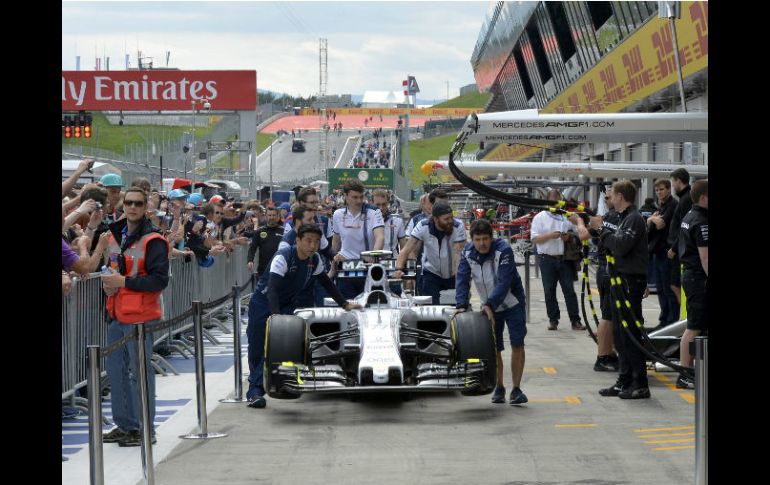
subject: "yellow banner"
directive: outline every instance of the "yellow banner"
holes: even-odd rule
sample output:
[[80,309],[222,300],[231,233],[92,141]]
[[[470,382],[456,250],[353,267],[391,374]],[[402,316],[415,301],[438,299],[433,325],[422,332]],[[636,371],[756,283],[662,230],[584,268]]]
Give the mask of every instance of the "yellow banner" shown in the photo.
[[[617,112],[677,82],[677,71],[669,20],[654,17],[607,55],[596,65],[555,98],[542,109],[542,113],[580,113]],[[677,39],[683,79],[708,67],[708,2],[681,2],[681,19],[676,20]],[[541,148],[518,145],[499,145],[486,156],[483,160],[518,160],[536,153]]]
[[[407,114],[407,108],[327,108],[328,114],[336,113],[337,115],[384,116],[395,116]],[[416,108],[408,110],[409,116],[466,117],[473,113],[481,112],[481,108]],[[319,116],[319,110],[312,108],[305,108],[300,111],[300,115],[307,116]]]

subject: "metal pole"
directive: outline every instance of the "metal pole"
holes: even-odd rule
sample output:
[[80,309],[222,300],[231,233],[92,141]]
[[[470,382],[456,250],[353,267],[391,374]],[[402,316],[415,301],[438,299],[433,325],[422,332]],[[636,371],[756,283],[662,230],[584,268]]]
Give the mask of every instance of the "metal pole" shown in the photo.
[[531,253],[528,249],[524,252],[525,264],[525,297],[526,319],[527,324],[531,323],[530,312],[530,305],[531,307],[530,298],[530,265]]
[[101,426],[102,420],[101,397],[100,380],[101,376],[100,361],[100,346],[96,345],[88,345],[88,363],[89,367],[88,382],[89,416],[89,450],[90,472],[90,485],[104,485],[103,446]]
[[191,188],[190,193],[194,192],[195,184],[196,155],[195,140],[195,100],[192,100],[192,132],[191,155]]
[[193,301],[194,338],[196,373],[196,387],[197,405],[199,428],[199,433],[192,433],[185,435],[181,435],[180,438],[187,439],[200,439],[217,438],[227,436],[225,433],[208,433],[207,428],[206,399],[205,386],[205,377],[203,339],[202,310],[202,303],[199,301]]
[[675,17],[669,17],[672,36],[673,47],[677,66],[678,84],[682,106],[682,112],[687,112],[685,98],[681,65],[679,54],[678,43],[675,24]]
[[695,481],[696,485],[707,485],[708,481],[708,444],[707,440],[708,434],[708,416],[707,412],[708,394],[708,363],[707,361],[708,337],[695,337],[695,389],[696,449],[695,466],[696,464]]
[[159,157],[160,175],[160,186],[162,189],[163,185],[163,154],[161,153]]
[[144,323],[137,324],[138,336],[137,341],[139,394],[142,416],[141,424],[142,438],[142,444],[141,448],[143,472],[144,480],[147,485],[154,485],[154,469],[151,440],[153,425],[150,419],[148,383],[147,372],[147,365],[145,353],[145,332]]
[[271,142],[270,146],[269,167],[269,179],[270,186],[269,188],[270,198],[271,202],[273,198],[273,181],[272,162],[273,142]]
[[234,397],[221,399],[219,401],[223,403],[234,403],[243,402],[242,393],[242,360],[241,337],[241,311],[240,300],[241,294],[237,285],[233,285],[232,289],[233,299],[233,322],[234,344],[234,376],[235,382]]

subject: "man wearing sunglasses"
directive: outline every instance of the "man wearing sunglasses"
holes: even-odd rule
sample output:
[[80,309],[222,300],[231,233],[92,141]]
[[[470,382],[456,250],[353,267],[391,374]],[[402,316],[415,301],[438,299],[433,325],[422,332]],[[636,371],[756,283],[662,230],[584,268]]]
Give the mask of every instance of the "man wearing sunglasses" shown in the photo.
[[[125,218],[108,225],[111,235],[108,248],[109,266],[101,276],[103,288],[108,297],[107,306],[111,321],[107,333],[108,346],[134,331],[133,324],[151,324],[161,318],[161,308],[160,297],[169,280],[168,243],[158,230],[146,217],[147,195],[142,189],[132,187],[126,190],[123,203]],[[137,342],[132,340],[106,357],[106,369],[111,385],[111,402],[113,418],[117,427],[102,437],[105,443],[117,443],[121,446],[140,446],[142,439],[141,430],[143,425],[153,425],[155,412],[155,384],[154,369],[149,365],[152,353],[153,339],[151,334],[147,334],[144,349],[147,365],[148,396],[150,413],[150,423],[141,423],[137,377],[138,371]]]

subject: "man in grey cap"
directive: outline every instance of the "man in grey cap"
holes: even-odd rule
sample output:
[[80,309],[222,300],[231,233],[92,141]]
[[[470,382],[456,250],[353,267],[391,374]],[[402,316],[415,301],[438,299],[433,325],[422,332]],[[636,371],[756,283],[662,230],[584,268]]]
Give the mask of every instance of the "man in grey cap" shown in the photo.
[[424,246],[422,257],[422,276],[419,290],[422,295],[432,295],[432,304],[440,304],[440,290],[455,289],[455,277],[460,259],[460,254],[466,241],[465,229],[462,221],[453,217],[451,208],[446,202],[437,202],[433,205],[430,218],[419,221],[411,232],[409,241],[398,257],[394,274],[394,278],[400,278],[404,270],[408,255]]

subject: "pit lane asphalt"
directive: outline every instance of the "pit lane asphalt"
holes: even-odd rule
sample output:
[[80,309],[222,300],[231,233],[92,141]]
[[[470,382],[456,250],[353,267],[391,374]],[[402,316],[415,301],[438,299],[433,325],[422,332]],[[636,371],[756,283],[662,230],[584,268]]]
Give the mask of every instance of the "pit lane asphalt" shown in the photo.
[[[558,331],[548,331],[542,286],[534,274],[531,281],[532,317],[525,342],[527,354],[522,388],[529,398],[527,405],[490,404],[490,396],[464,397],[459,394],[418,394],[406,402],[397,395],[364,398],[356,403],[343,396],[303,395],[299,400],[269,400],[266,409],[251,409],[242,404],[218,404],[208,417],[209,430],[229,433],[225,439],[183,441],[159,431],[159,439],[179,442],[165,458],[156,459],[156,483],[168,485],[213,484],[419,483],[596,484],[673,484],[694,483],[694,392],[674,389],[676,374],[650,372],[651,400],[625,400],[598,396],[598,389],[612,385],[617,374],[592,371],[597,348],[586,332],[571,331],[559,290],[562,321]],[[648,328],[657,324],[658,298],[653,294],[642,304]],[[510,394],[509,343],[503,353],[506,388]],[[222,396],[208,394],[209,409]],[[244,369],[247,343],[244,338]]]

